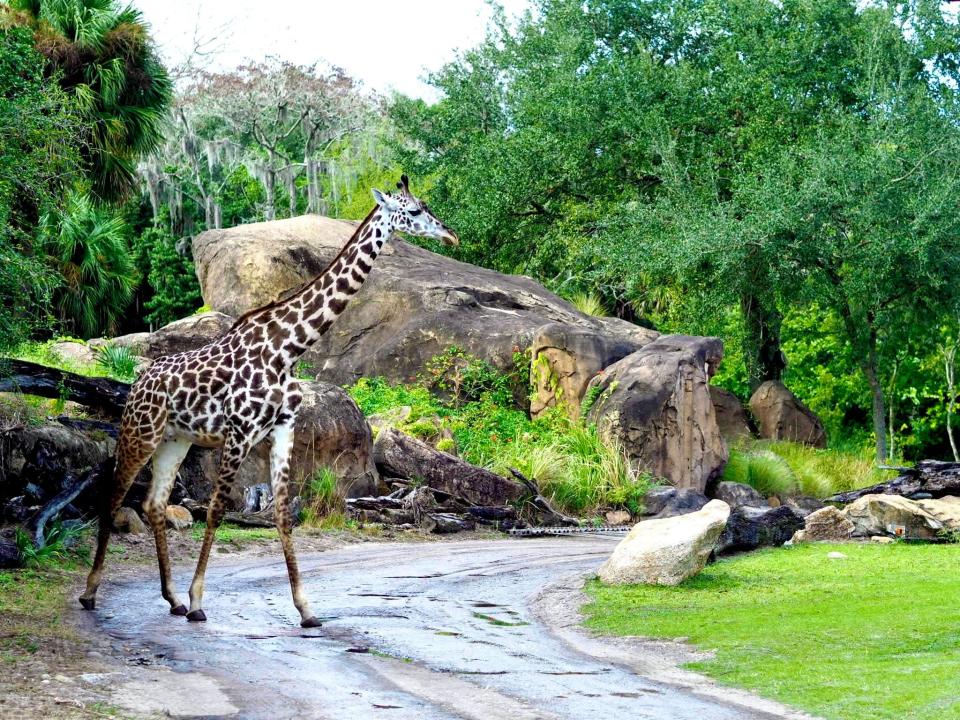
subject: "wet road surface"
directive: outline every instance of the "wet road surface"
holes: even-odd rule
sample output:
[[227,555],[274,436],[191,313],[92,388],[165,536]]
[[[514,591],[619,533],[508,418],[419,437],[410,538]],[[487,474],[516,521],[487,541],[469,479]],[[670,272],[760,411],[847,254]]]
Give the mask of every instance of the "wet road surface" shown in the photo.
[[[290,596],[282,558],[245,559],[241,564],[214,557],[208,572],[204,602],[208,623],[190,623],[168,614],[155,577],[103,584],[96,613],[82,613],[85,627],[105,631],[120,642],[146,646],[176,671],[200,673],[214,679],[229,703],[205,710],[201,697],[187,714],[276,720],[282,718],[386,718],[393,719],[630,717],[663,720],[756,720],[788,715],[749,708],[732,700],[646,679],[628,664],[590,650],[591,642],[571,642],[571,631],[552,633],[534,610],[533,598],[548,584],[592,573],[611,552],[617,537],[575,537],[430,543],[362,544],[301,556],[301,569],[314,613],[325,621],[321,629],[302,630]],[[185,566],[177,575],[178,588],[184,595],[192,573]]]

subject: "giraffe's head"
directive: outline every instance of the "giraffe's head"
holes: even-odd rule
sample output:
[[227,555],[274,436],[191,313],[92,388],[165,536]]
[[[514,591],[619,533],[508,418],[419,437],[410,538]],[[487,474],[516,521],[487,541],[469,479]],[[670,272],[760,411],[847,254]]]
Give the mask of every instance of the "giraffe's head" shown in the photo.
[[390,220],[391,229],[417,236],[440,240],[449,245],[459,245],[459,239],[455,232],[438,219],[422,200],[412,195],[409,190],[409,181],[407,175],[402,175],[396,193],[384,193],[375,189],[371,192],[378,205]]

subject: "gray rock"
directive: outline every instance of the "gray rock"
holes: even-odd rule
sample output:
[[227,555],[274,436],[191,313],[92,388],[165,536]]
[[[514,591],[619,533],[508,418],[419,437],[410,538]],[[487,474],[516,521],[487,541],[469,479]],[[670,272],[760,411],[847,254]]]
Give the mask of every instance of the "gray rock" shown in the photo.
[[23,559],[17,546],[13,539],[0,537],[0,569],[11,569],[18,568],[23,566]]
[[844,509],[844,514],[855,526],[853,534],[859,537],[864,537],[888,535],[914,539],[935,539],[944,524],[920,503],[929,501],[915,501],[896,495],[874,495],[863,496]]
[[804,527],[804,519],[790,507],[764,508],[752,507],[744,505],[732,510],[725,529],[717,543],[717,554],[751,550],[767,546],[780,546],[792,538],[797,530]]
[[781,383],[777,381],[766,381],[754,393],[749,402],[750,410],[757,422],[760,437],[765,439],[784,440],[803,443],[816,447],[826,447],[826,434],[822,421]]
[[653,331],[637,328],[634,337],[608,336],[597,330],[558,323],[550,323],[536,330],[531,347],[531,378],[534,388],[530,411],[532,417],[536,418],[552,407],[561,406],[573,420],[579,419],[584,395],[590,380],[606,367],[634,352],[655,339],[659,335]]
[[769,508],[768,500],[751,486],[741,483],[726,481],[722,481],[717,484],[712,493],[712,497],[724,501],[733,509],[743,506],[747,506],[759,508]]
[[[514,351],[528,347],[537,329],[550,322],[559,322],[614,336],[649,335],[630,323],[612,318],[594,318],[584,314],[528,277],[506,275],[453,260],[394,237],[387,243],[366,282],[331,329],[305,358],[319,373],[322,379],[343,386],[363,377],[384,376],[390,380],[407,382],[419,373],[434,356],[455,345],[503,370],[514,368]],[[247,224],[224,230],[209,230],[194,237],[193,251],[204,302],[231,317],[281,297],[321,272],[355,231],[356,223],[309,215],[274,222]]]
[[691,489],[680,489],[673,487],[660,487],[650,490],[644,497],[644,515],[648,517],[663,518],[671,517],[698,511],[708,503],[709,499],[701,492]]
[[727,447],[720,433],[708,385],[710,376],[722,358],[722,343],[719,339],[675,335],[663,336],[608,367],[591,381],[588,393],[598,393],[597,398],[587,414],[587,420],[596,424],[600,433],[609,439],[617,441],[635,466],[667,480],[676,487],[703,491],[709,481],[719,476],[728,458]]
[[710,385],[709,391],[714,408],[718,427],[723,438],[729,442],[735,442],[744,438],[753,437],[746,411],[740,399],[733,393],[726,389]]
[[152,360],[168,355],[197,349],[227,333],[234,323],[234,318],[219,312],[206,312],[181,319],[167,325],[154,332],[149,334],[144,347],[137,354]]
[[116,530],[122,533],[137,534],[145,534],[147,531],[147,526],[134,509],[124,506],[119,509],[114,516],[113,520],[113,524]]

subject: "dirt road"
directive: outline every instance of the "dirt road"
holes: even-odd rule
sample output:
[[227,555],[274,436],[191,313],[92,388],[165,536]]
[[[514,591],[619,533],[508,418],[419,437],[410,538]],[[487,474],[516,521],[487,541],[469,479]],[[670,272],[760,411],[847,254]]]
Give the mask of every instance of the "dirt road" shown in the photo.
[[[77,612],[76,620],[87,630],[107,632],[119,641],[144,647],[175,671],[118,689],[112,702],[135,713],[260,719],[299,718],[386,718],[393,719],[630,717],[663,720],[753,720],[801,716],[742,693],[725,691],[674,667],[670,647],[597,640],[576,629],[579,578],[594,571],[612,549],[615,538],[581,537],[414,544],[362,544],[306,555],[300,560],[314,612],[325,620],[323,629],[301,630],[289,593],[281,557],[236,561],[215,558],[207,575],[205,605],[208,623],[197,625],[167,614],[154,577],[103,584],[96,613]],[[184,593],[191,574],[185,566],[177,578]]]

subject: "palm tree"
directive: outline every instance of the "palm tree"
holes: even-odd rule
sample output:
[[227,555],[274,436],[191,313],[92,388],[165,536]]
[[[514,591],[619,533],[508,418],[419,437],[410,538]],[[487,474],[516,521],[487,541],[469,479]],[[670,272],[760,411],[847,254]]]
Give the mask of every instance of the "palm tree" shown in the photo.
[[113,332],[122,313],[131,300],[139,279],[128,244],[129,228],[121,217],[92,202],[88,195],[74,193],[62,214],[46,216],[41,223],[44,246],[64,281],[55,291],[54,301],[61,318],[72,331],[86,337]]
[[157,148],[162,140],[164,120],[172,98],[171,82],[155,51],[146,25],[140,12],[131,6],[121,7],[116,0],[10,0],[6,12],[9,21],[28,25],[33,29],[36,48],[47,60],[49,74],[58,78],[62,87],[73,95],[91,127],[85,157],[91,192],[98,200],[110,202],[122,200],[137,187],[135,168],[139,158]]

